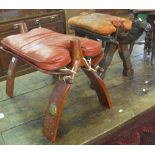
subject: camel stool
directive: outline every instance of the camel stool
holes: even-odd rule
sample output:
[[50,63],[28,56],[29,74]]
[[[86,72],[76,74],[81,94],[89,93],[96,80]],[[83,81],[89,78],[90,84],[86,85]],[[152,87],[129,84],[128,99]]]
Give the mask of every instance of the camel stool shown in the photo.
[[[118,42],[119,38],[118,39],[119,35],[117,34],[124,32],[124,34],[129,31],[131,30],[132,24],[131,20],[130,20],[126,18],[119,17],[106,14],[98,13],[93,13],[91,14],[86,14],[73,17],[71,17],[68,21],[70,28],[74,30],[75,31],[75,35],[83,37],[87,36],[88,38],[98,40],[98,39],[102,41],[103,48],[105,45],[105,55],[104,59],[100,62],[100,66],[102,66],[105,70],[106,71],[110,64],[112,60],[113,56],[117,49],[119,53],[120,57],[123,62],[123,75],[128,76],[132,76],[133,74],[133,70],[131,61],[130,57],[132,49],[132,45],[129,46],[131,47],[129,50],[127,44],[122,43]],[[103,73],[102,78],[105,77]]]
[[103,72],[103,69],[97,64],[102,60],[103,56],[102,47],[100,43],[96,41],[90,39],[78,37],[62,34],[43,28],[36,28],[28,32],[27,27],[25,23],[20,23],[19,26],[20,34],[9,36],[1,40],[2,47],[0,49],[13,55],[12,59],[9,66],[6,85],[6,92],[8,96],[13,97],[14,82],[16,70],[16,66],[19,58],[25,61],[29,64],[33,66],[40,71],[47,74],[52,75],[59,77],[56,83],[56,85],[50,99],[45,116],[44,125],[43,131],[46,137],[53,142],[55,141],[58,128],[64,104],[69,92],[72,83],[77,73],[79,68],[81,68],[87,76],[93,85],[99,99],[99,101],[104,107],[109,108],[113,108],[110,99],[109,94],[105,85],[102,79],[98,76],[97,72]]

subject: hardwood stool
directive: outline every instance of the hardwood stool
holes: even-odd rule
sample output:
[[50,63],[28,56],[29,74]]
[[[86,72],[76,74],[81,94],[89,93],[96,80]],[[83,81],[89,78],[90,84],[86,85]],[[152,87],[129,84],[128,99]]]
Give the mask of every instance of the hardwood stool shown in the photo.
[[[70,28],[74,30],[75,31],[75,35],[84,37],[85,35],[89,38],[97,40],[99,39],[102,41],[103,45],[105,48],[104,53],[105,51],[105,56],[103,60],[100,62],[100,66],[102,66],[105,70],[106,71],[112,60],[114,54],[118,49],[119,55],[123,63],[123,75],[128,76],[132,76],[134,72],[133,70],[131,61],[130,56],[133,49],[134,41],[142,34],[144,30],[143,28],[139,28],[137,29],[138,33],[134,33],[132,29],[132,25],[135,24],[130,20],[126,18],[119,17],[106,14],[98,13],[94,13],[90,14],[86,14],[70,18],[68,22],[70,24]],[[102,78],[105,77],[103,73]],[[136,25],[138,21],[136,21]]]
[[103,80],[96,74],[103,71],[101,67],[98,65],[103,57],[102,47],[100,43],[96,41],[84,38],[78,37],[62,34],[43,28],[37,28],[32,30],[28,32],[27,27],[25,23],[20,23],[19,27],[21,34],[14,35],[4,38],[1,42],[2,46],[2,50],[9,53],[13,55],[12,59],[9,66],[7,78],[6,88],[6,92],[8,96],[13,97],[14,82],[16,70],[16,66],[19,58],[25,61],[29,64],[33,66],[40,71],[47,74],[57,76],[59,77],[56,83],[56,85],[50,99],[45,116],[44,126],[43,131],[46,137],[53,142],[55,141],[58,128],[64,104],[69,92],[70,88],[77,73],[79,68],[81,68],[90,80],[96,92],[100,102],[104,107],[109,108],[113,108],[110,99],[109,94]]

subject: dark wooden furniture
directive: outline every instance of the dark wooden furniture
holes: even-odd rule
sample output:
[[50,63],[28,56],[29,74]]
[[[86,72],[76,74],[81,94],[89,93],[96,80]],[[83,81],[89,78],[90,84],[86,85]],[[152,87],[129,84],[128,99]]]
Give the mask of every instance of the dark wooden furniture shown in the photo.
[[151,30],[146,33],[146,36],[145,41],[146,41],[144,49],[146,49],[148,51],[148,55],[151,51],[151,65],[155,65],[155,22],[154,24],[155,20],[155,12],[148,12],[147,21],[149,23],[150,23],[152,28],[151,29]]
[[[84,16],[77,16],[73,18],[69,19],[70,28],[74,30],[76,35],[84,37],[85,36],[97,40],[101,40],[103,45],[105,48],[104,53],[105,51],[105,56],[103,60],[100,64],[104,69],[105,71],[101,78],[103,78],[107,69],[111,63],[114,54],[117,50],[119,53],[119,55],[123,63],[123,72],[122,72],[124,76],[133,76],[134,72],[131,61],[130,57],[133,50],[133,46],[134,46],[136,40],[141,36],[148,25],[147,22],[144,22],[138,19],[133,19],[131,18],[128,10],[121,10],[123,11],[117,10],[97,10],[96,13]],[[130,29],[124,30],[126,29],[122,28],[121,24],[115,25],[116,30],[109,33],[106,33],[106,32],[108,28],[103,24],[102,20],[107,19],[105,20],[110,19],[113,17],[116,18],[116,15],[119,15],[129,17],[125,19],[131,22],[132,22],[130,26],[131,26]],[[109,16],[109,14],[106,14],[102,15],[102,13],[110,13],[111,11],[111,15],[115,15],[115,16]],[[109,25],[109,30],[113,29]],[[130,20],[128,19],[130,16]],[[119,13],[122,12],[122,14]],[[107,15],[107,17],[104,16]],[[113,23],[117,21],[118,19]],[[95,21],[94,23],[92,22]]]
[[125,17],[129,17],[130,12],[129,9],[96,9],[95,12],[100,13],[110,14],[111,15]]
[[[16,36],[12,39],[13,38],[6,38],[2,40],[2,46],[1,50],[7,53],[11,53],[13,56],[9,66],[7,77],[6,88],[6,92],[9,97],[13,97],[14,83],[16,72],[16,66],[19,59],[21,59],[33,66],[38,70],[44,73],[58,77],[59,77],[56,83],[53,94],[51,96],[47,109],[45,117],[44,126],[44,133],[48,139],[54,142],[56,138],[58,128],[64,104],[67,97],[72,83],[77,73],[79,68],[81,68],[90,80],[96,92],[100,102],[104,107],[109,108],[113,108],[110,99],[109,94],[105,85],[103,81],[97,74],[101,69],[97,64],[103,59],[103,54],[101,46],[98,42],[88,39],[78,38],[74,39],[74,36],[63,35],[59,33],[56,33],[47,29],[41,28],[36,29],[29,33],[25,33],[28,31],[27,27],[25,23],[21,23],[19,26],[20,32],[23,33],[20,37]],[[21,46],[17,44],[21,41]],[[86,59],[89,55],[89,60]]]
[[[29,30],[39,26],[43,26],[43,27],[51,29],[61,33],[65,33],[65,19],[64,10],[19,10],[7,10],[3,9],[5,10],[0,10],[0,40],[5,37],[9,35],[20,33],[18,31],[18,27],[17,23],[21,22],[25,22],[27,25]],[[6,53],[1,50],[0,51],[0,80],[1,80],[5,79],[11,57],[10,54]],[[17,75],[25,74],[34,70],[34,68],[33,68],[24,62],[20,60],[18,65],[17,68]]]
[[[105,57],[104,58],[100,63],[100,67],[101,65],[104,69],[104,72],[99,76],[103,79],[105,75],[105,73],[107,69],[111,63],[113,56],[116,50],[118,49],[117,34],[115,33],[116,36],[110,35],[112,36],[104,36],[90,31],[85,29],[74,26],[71,26],[69,27],[75,31],[75,35],[82,37],[86,37],[85,36],[92,39],[96,40],[100,40],[102,42],[102,46],[105,47],[104,52]],[[129,70],[132,70],[132,65],[130,61],[129,62],[129,64],[127,64],[126,60],[128,61],[128,59],[125,59],[124,60],[124,56],[126,55],[128,56],[129,54],[124,52],[120,52],[123,56],[120,58],[123,58],[123,59],[122,59],[124,64],[126,65],[123,66],[128,66],[128,68],[124,67],[124,75],[126,75]],[[127,52],[129,51],[127,50],[126,50]]]
[[[87,37],[96,40],[100,40],[102,43],[103,47],[105,47],[104,53],[105,55],[104,59],[100,62],[100,67],[101,65],[104,69],[104,73],[101,75],[100,75],[102,79],[104,78],[105,74],[106,71],[110,64],[111,64],[114,54],[117,50],[117,48],[121,59],[123,63],[123,75],[126,76],[132,76],[134,72],[131,61],[130,57],[132,49],[128,48],[128,44],[126,44],[118,42],[118,32],[120,28],[120,26],[116,26],[117,31],[111,34],[105,35],[97,33],[99,32],[94,31],[94,32],[90,30],[84,28],[73,24],[70,24],[70,28],[74,30],[75,31],[75,35],[83,37]],[[100,18],[99,16],[98,18]]]
[[155,10],[151,9],[141,9],[137,10],[133,10],[133,12],[135,16],[136,19],[140,13],[145,14],[147,15],[147,19],[146,19],[149,24],[150,22],[151,28],[148,32],[147,30],[145,40],[144,51],[145,49],[148,53],[149,55],[151,52],[151,65],[155,65],[155,22],[154,24],[155,20]]

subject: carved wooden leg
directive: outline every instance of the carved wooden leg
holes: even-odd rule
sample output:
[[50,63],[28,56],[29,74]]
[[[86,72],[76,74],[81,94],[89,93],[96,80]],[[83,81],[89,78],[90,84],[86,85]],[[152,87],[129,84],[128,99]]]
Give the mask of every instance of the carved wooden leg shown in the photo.
[[123,75],[126,76],[133,76],[134,72],[133,68],[132,70],[132,65],[130,57],[131,54],[128,48],[128,44],[120,44],[120,48],[119,53],[120,57],[123,62],[123,67],[124,67],[123,71]]
[[131,42],[129,48],[130,56],[133,50],[134,44],[135,46],[135,42]]
[[6,92],[9,97],[13,97],[14,87],[14,83],[16,72],[16,68],[18,60],[18,58],[16,57],[12,57],[12,59],[9,65],[7,77],[6,86]]
[[53,142],[55,141],[58,127],[62,112],[64,104],[69,92],[71,85],[66,83],[62,80],[61,81],[57,81],[56,85],[54,89],[54,91],[50,99],[46,113],[45,118],[43,131],[47,138]]
[[108,91],[103,81],[95,72],[86,70],[87,69],[83,69],[83,70],[90,80],[93,85],[93,87],[95,90],[98,96],[100,103],[101,104],[106,107],[108,108],[112,108],[112,105]]
[[111,43],[107,43],[105,47],[104,54],[105,52],[105,55],[103,59],[99,64],[100,67],[104,68],[104,74],[101,75],[102,80],[103,79],[105,75],[105,73],[107,69],[110,65],[112,61],[112,59],[114,55],[115,51],[116,53],[117,48],[117,44]]

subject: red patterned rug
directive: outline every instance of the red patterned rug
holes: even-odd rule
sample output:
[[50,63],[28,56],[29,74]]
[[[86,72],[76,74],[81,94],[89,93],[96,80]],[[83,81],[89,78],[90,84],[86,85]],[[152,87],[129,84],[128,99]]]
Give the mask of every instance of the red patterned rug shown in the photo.
[[127,125],[126,125],[120,129],[120,130],[116,132],[111,134],[113,138],[108,139],[106,142],[105,142],[101,144],[112,145],[154,145],[155,143],[155,110],[153,107],[152,109],[142,114],[140,115],[142,116],[138,116],[138,118],[131,120],[131,122]]

